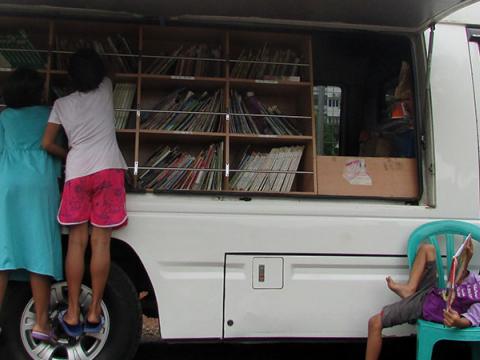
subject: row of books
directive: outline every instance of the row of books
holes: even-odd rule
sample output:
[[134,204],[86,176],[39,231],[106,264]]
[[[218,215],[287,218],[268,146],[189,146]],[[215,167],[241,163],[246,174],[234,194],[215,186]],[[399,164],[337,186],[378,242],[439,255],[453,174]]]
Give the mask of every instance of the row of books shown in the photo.
[[[55,40],[56,42],[56,50],[61,51],[75,52],[78,48],[91,48],[101,55],[106,54],[123,54],[127,56],[112,55],[110,56],[102,56],[105,63],[108,69],[112,69],[116,72],[129,73],[137,72],[137,56],[128,56],[129,55],[134,55],[132,52],[132,47],[127,38],[120,34],[116,34],[102,39],[90,39],[76,38],[78,39],[65,38],[57,36]],[[56,53],[56,68],[59,70],[66,70],[68,66],[68,61],[70,54]]]
[[[182,151],[177,147],[162,146],[155,150],[146,162],[145,167],[162,169],[147,169],[142,171],[138,177],[139,185],[143,188],[157,190],[221,190],[222,186],[223,172],[222,174],[224,145],[221,141],[219,144],[210,144],[207,148],[203,149],[195,156],[189,153]],[[216,169],[220,171],[208,171]]]
[[287,146],[283,147],[272,148],[270,152],[266,153],[246,150],[240,162],[239,169],[244,171],[235,172],[230,182],[232,190],[270,192],[287,192],[291,191],[295,177],[295,173],[298,169],[303,152],[305,146]]
[[[172,52],[158,54],[163,58],[156,58],[145,65],[143,73],[152,74],[163,74],[183,76],[205,76],[218,77],[223,75],[222,49],[220,45],[212,46],[204,43],[190,45],[181,44]],[[292,49],[271,49],[267,42],[263,47],[256,49],[243,49],[236,63],[231,68],[231,77],[242,78],[269,79],[283,79],[293,81],[300,81],[298,62],[302,60]],[[116,55],[104,56],[105,64],[117,72],[130,73],[137,71],[137,57],[132,51],[132,47],[127,38],[121,34],[115,34],[102,39],[66,38],[56,35],[55,42],[56,50],[72,52],[79,48],[93,48],[100,54],[122,54],[127,56]],[[46,63],[46,56],[42,56],[35,48],[30,41],[26,31],[21,29],[14,33],[0,34],[0,63],[0,67],[11,68],[22,66],[28,66],[36,68],[44,68]],[[56,53],[56,70],[67,70],[69,54]],[[264,62],[273,62],[268,65]],[[288,65],[283,63],[292,63]]]
[[[224,97],[222,88],[211,94],[208,91],[196,92],[183,88],[181,88],[161,98],[153,110],[161,111],[163,112],[142,112],[140,128],[145,129],[151,129],[175,131],[217,132],[223,131],[223,122],[220,121],[220,115],[214,114],[224,112]],[[197,112],[207,112],[210,114],[197,114]],[[178,113],[179,110],[186,113]]]
[[[116,83],[113,92],[113,104],[115,109],[131,109],[133,103],[136,90],[136,84],[132,83]],[[134,112],[117,110],[115,112],[115,127],[118,129],[124,129],[127,125],[130,115],[134,116]]]
[[[194,44],[189,46],[185,44],[181,44],[172,53],[160,53],[159,56],[166,56],[154,59],[144,67],[143,73],[152,74],[187,76],[203,76],[220,77],[222,74],[222,62],[213,60],[202,60],[205,59],[216,59],[220,60],[222,56],[222,49],[220,46],[216,47],[211,47],[204,43],[200,44]],[[200,60],[194,59],[199,58]]]
[[[180,88],[160,98],[151,111],[142,111],[140,121],[140,128],[150,130],[202,132],[222,132],[223,128],[225,111],[223,90],[219,89],[212,94],[206,91],[195,92],[185,88]],[[235,90],[231,90],[230,97],[230,129],[231,133],[278,135],[303,135],[291,119],[282,116],[283,114],[277,105],[266,106],[256,97],[254,92],[248,92],[243,96]],[[134,112],[125,110],[132,109],[136,91],[136,83],[118,83],[114,85],[113,96],[113,102],[115,110],[115,127],[120,130],[127,127],[131,119],[135,116]],[[53,93],[58,97],[66,96],[72,91],[69,87],[61,86],[52,86]]]
[[46,57],[41,54],[35,48],[30,40],[26,30],[21,29],[16,32],[0,34],[0,60],[0,67],[5,68],[30,67],[30,68],[41,69],[45,68],[46,61]]
[[[298,64],[301,62],[301,58],[291,49],[271,49],[266,42],[263,47],[256,49],[242,49],[238,59],[241,62],[236,62],[231,69],[231,77],[240,78],[265,79],[283,79],[293,81],[300,81],[300,73]],[[271,62],[271,64],[266,63]]]
[[[277,105],[266,106],[256,97],[254,92],[248,92],[243,96],[235,90],[231,90],[230,97],[230,103],[232,115],[232,120],[230,123],[230,131],[234,133],[264,134],[279,135],[302,135],[290,119],[285,117],[281,117],[283,114],[280,110]],[[252,116],[249,114],[263,114],[266,116]]]
[[[221,116],[216,114],[224,112],[224,106],[223,91],[220,89],[211,94],[205,91],[197,92],[181,88],[161,98],[152,110],[162,112],[143,112],[141,118],[141,128],[162,130],[179,131],[217,132],[223,131]],[[285,135],[302,135],[293,122],[282,113],[277,105],[266,106],[256,97],[254,92],[247,92],[245,96],[232,89],[230,96],[230,107],[231,113],[230,130],[234,133]],[[197,114],[200,112],[207,112],[210,114]],[[251,116],[253,115],[266,115],[264,116]]]

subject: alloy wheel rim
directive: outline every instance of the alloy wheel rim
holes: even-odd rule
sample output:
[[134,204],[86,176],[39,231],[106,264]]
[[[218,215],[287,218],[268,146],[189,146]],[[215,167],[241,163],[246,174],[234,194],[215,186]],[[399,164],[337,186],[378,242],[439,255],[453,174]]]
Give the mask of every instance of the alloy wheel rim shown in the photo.
[[[55,283],[51,288],[50,305],[50,319],[53,327],[58,338],[56,342],[52,344],[41,342],[32,338],[31,334],[36,318],[33,298],[28,302],[21,317],[20,330],[20,334],[23,345],[28,354],[35,360],[92,360],[101,352],[107,341],[110,328],[110,320],[107,308],[103,300],[101,306],[103,315],[105,319],[105,323],[103,329],[98,334],[89,334],[85,333],[78,337],[71,337],[65,334],[61,328],[57,319],[59,312],[67,308],[68,290],[66,282]],[[82,322],[92,300],[92,293],[89,287],[82,285],[79,300],[81,311],[80,319]]]

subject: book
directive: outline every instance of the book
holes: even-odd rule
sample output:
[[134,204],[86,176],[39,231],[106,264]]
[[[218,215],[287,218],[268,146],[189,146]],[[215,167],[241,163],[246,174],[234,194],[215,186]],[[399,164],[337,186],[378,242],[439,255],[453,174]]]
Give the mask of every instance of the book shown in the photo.
[[56,36],[55,40],[56,54],[55,60],[57,70],[66,70],[68,65],[68,59],[70,55],[61,52],[74,52],[78,49],[83,48],[90,48],[95,50],[102,58],[107,68],[112,69],[116,72],[121,73],[133,73],[137,71],[137,64],[134,56],[122,56],[125,55],[134,55],[132,52],[132,47],[125,36],[117,33],[106,36],[100,36],[94,39],[76,38],[66,38],[62,36]]
[[[468,234],[457,250],[453,256],[451,261],[449,274],[448,276],[447,287],[445,295],[445,300],[447,304],[447,309],[450,309],[455,298],[455,290],[457,286],[459,281],[464,276],[463,271],[467,270],[461,265],[465,265],[463,257],[465,253],[465,249],[468,243],[472,241],[472,237],[471,234]],[[459,263],[463,260],[463,264]]]
[[220,158],[223,154],[223,142],[211,144],[207,147],[200,150],[196,155],[182,151],[178,147],[172,148],[168,146],[161,146],[155,150],[145,163],[144,167],[148,168],[141,171],[138,177],[138,181],[141,188],[159,190],[221,190],[222,186],[222,174],[221,170],[222,162]]
[[281,81],[285,81],[300,82],[301,80],[300,76],[282,76],[278,75],[276,76],[270,75],[266,75],[262,77],[264,80]]
[[22,66],[30,67],[36,69],[44,69],[46,64],[46,59],[34,46],[30,40],[28,34],[25,30],[21,29],[15,32],[13,32],[0,34],[0,47],[4,49],[0,51],[2,67],[15,68]]
[[199,43],[190,44],[182,43],[171,52],[163,52],[157,55],[153,56],[153,60],[145,68],[144,73],[163,75],[188,76],[205,76],[216,77],[221,76],[221,55],[222,53],[221,46],[213,44]]
[[293,150],[294,154],[292,154],[293,158],[291,161],[289,171],[290,172],[286,177],[286,181],[283,187],[282,186],[282,191],[291,191],[295,177],[296,173],[292,173],[298,170],[303,153],[305,147],[303,145],[301,146],[297,146],[292,148],[292,152]]
[[[234,133],[259,134],[272,135],[302,135],[302,133],[292,121],[284,115],[277,105],[266,106],[256,97],[254,92],[249,91],[243,96],[235,90],[230,90],[230,102],[232,117],[230,124],[230,130]],[[253,115],[265,115],[263,116],[251,116]]]
[[152,110],[162,112],[144,112],[141,117],[140,126],[143,129],[151,129],[171,131],[210,132],[218,132],[222,130],[222,124],[220,120],[220,114],[224,112],[223,95],[223,88],[212,93],[205,91],[193,91],[183,88],[161,97]]
[[292,48],[283,49],[277,48],[273,49],[267,41],[260,48],[242,48],[236,62],[234,59],[231,71],[231,77],[238,78],[274,80],[295,81],[300,81],[301,78],[298,70],[301,59]]
[[117,110],[120,109],[131,109],[132,107],[136,90],[136,84],[132,83],[116,83],[113,92],[113,101],[115,112],[115,127],[118,129],[123,129],[126,127],[130,112],[125,110]]
[[273,148],[268,152],[251,151],[247,148],[242,155],[238,167],[238,171],[235,171],[230,183],[233,190],[250,191],[279,192],[290,192],[295,178],[295,173],[298,169],[303,152],[304,146],[284,146],[282,147]]

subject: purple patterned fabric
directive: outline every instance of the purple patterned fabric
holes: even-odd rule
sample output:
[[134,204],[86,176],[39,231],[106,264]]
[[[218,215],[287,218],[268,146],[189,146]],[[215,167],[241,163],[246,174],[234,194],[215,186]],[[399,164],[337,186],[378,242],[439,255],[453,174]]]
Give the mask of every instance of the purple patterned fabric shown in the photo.
[[[461,285],[458,285],[456,289],[456,297],[452,304],[452,309],[456,311],[471,322],[472,326],[480,326],[480,276],[471,272],[470,272]],[[443,323],[443,311],[446,307],[446,303],[443,297],[443,290],[438,288],[434,288],[425,296],[423,307],[423,318],[426,320],[441,323]]]

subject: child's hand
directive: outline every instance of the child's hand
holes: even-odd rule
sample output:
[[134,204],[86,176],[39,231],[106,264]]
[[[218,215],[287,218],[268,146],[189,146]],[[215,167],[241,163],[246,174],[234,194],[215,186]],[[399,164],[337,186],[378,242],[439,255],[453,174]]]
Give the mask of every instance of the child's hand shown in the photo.
[[471,321],[466,318],[462,317],[455,311],[451,309],[447,310],[444,310],[444,323],[446,326],[460,328],[460,329],[465,328],[472,326]]
[[459,314],[455,310],[449,309],[448,310],[444,310],[444,325],[448,326],[449,327],[459,327],[460,322],[461,318]]

